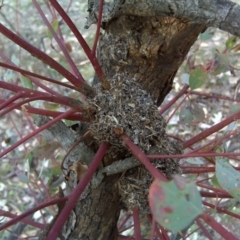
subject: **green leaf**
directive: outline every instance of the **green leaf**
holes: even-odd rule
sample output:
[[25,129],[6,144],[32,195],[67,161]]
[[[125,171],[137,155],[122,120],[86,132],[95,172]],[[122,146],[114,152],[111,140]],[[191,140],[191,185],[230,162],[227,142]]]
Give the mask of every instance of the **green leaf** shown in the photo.
[[191,112],[189,108],[181,108],[179,115],[179,118],[181,122],[185,124],[189,124],[192,123],[193,119],[192,113]]
[[235,45],[238,39],[238,37],[234,36],[232,36],[229,38],[228,39],[226,42],[226,48],[229,50],[231,50]]
[[221,73],[227,72],[229,69],[229,61],[230,63],[229,56],[226,54],[221,54],[217,53],[215,59],[214,65],[214,69],[213,74],[216,75],[220,74]]
[[183,73],[183,75],[182,73],[180,77],[182,81],[182,82],[188,85],[189,85],[189,74],[187,73]]
[[230,113],[237,113],[240,109],[239,103],[232,103],[230,107],[229,105],[230,109]]
[[201,107],[196,103],[192,103],[190,106],[190,110],[195,120],[198,122],[202,121],[205,117],[205,114],[202,108],[203,107]]
[[80,121],[69,120],[65,119],[67,120],[64,120],[65,124],[69,127],[79,122]]
[[200,195],[194,183],[190,183],[182,182],[177,184],[173,181],[167,182],[163,182],[157,179],[152,183],[152,184],[149,190],[149,202],[152,213],[157,222],[166,228],[174,232],[180,231],[189,225],[197,216],[203,212],[203,209]]
[[232,196],[237,200],[239,201],[240,199],[240,173],[231,166],[231,164],[229,164],[228,160],[223,158],[217,157],[216,160],[216,173],[217,179],[222,188],[228,192]]
[[23,87],[31,89],[33,89],[33,86],[32,82],[29,78],[22,75],[20,77],[21,82],[23,86]]
[[59,178],[57,177],[62,175],[62,171],[60,166],[55,166],[51,168],[49,172],[48,170],[49,175],[48,186],[50,186],[54,181],[55,180],[57,179],[55,178]]
[[201,158],[197,157],[193,158],[189,158],[184,161],[186,162],[193,165],[203,165],[204,163],[204,162]]
[[29,181],[28,177],[22,172],[17,172],[16,174],[19,180],[24,183],[28,183]]
[[204,33],[200,34],[200,38],[202,41],[206,41],[211,39],[213,37],[214,33],[210,31],[212,30],[210,29],[209,27]]
[[54,111],[58,110],[60,105],[55,103],[45,102],[43,104],[45,108],[45,109],[49,110]]
[[233,131],[236,125],[236,124],[237,123],[234,122],[230,123],[227,127],[227,129],[223,132],[227,133]]
[[[51,25],[54,31],[56,32],[58,29],[58,25],[59,27],[58,22],[58,21],[59,20],[55,19],[51,22]],[[48,28],[47,30],[47,35],[51,40],[53,37],[51,32]]]
[[192,90],[196,89],[202,86],[203,82],[203,81],[207,79],[207,73],[204,69],[200,67],[201,68],[197,68],[193,70],[190,74],[189,81],[189,85]]
[[189,103],[182,107],[179,114],[179,118],[182,123],[187,124],[195,124],[202,121],[205,117],[205,114],[202,108],[198,104],[194,103]]
[[217,188],[221,188],[221,187],[217,179],[217,177],[215,173],[214,175],[211,179],[211,181],[214,187]]
[[26,160],[28,164],[28,169],[31,169],[31,166],[33,161],[33,157],[31,152],[27,153],[27,155],[25,157]]
[[13,54],[11,57],[11,61],[16,65],[18,66],[19,64],[19,58],[15,56],[17,55]]

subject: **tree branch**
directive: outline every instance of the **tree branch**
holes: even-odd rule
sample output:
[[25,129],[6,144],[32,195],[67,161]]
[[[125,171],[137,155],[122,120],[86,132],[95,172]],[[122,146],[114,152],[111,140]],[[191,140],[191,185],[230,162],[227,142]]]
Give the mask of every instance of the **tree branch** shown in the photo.
[[[143,0],[116,0],[111,4],[108,3],[104,5],[105,9],[103,13],[103,22],[108,22],[115,17],[122,15],[130,15],[144,17],[163,16],[167,16],[171,17],[184,19],[188,20],[193,23],[202,24],[206,25],[208,27],[215,27],[230,33],[237,36],[240,36],[240,7],[239,5],[228,0],[192,0],[188,1],[184,0],[153,0],[149,1]],[[93,12],[94,10],[97,15],[98,7],[93,7]]]

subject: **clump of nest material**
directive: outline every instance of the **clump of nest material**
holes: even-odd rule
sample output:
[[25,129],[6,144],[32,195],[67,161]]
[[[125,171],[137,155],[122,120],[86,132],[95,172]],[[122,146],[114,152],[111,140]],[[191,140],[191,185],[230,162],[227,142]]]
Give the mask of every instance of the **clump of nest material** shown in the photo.
[[[128,79],[117,76],[110,81],[111,89],[108,91],[103,90],[100,85],[96,85],[96,96],[91,102],[98,110],[95,116],[95,120],[91,123],[90,128],[91,134],[98,142],[105,141],[109,142],[112,146],[110,150],[116,154],[123,153],[126,149],[120,137],[115,133],[115,129],[120,129],[145,153],[150,154],[154,148],[154,153],[167,154],[178,154],[182,152],[182,146],[177,141],[169,140],[165,132],[166,126],[164,118],[158,114],[157,106],[155,106],[150,96],[135,79]],[[147,196],[149,187],[154,178],[150,174],[142,165],[129,170],[123,173],[119,181],[119,190],[125,207],[129,210],[137,206],[142,212],[148,212]],[[174,159],[158,159],[153,161],[154,166],[162,171],[169,179],[171,175],[180,173],[178,161]]]

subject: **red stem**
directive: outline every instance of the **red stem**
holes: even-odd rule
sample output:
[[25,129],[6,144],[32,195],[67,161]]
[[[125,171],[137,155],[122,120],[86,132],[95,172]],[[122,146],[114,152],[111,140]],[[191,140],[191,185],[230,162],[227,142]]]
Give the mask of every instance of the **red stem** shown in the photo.
[[209,207],[215,210],[215,208],[218,212],[223,213],[235,218],[240,219],[240,215],[229,211],[228,210],[215,205],[207,202],[206,201],[202,201],[202,202],[204,205]]
[[61,49],[64,55],[74,72],[75,76],[77,76],[77,77],[81,83],[85,83],[85,81],[82,76],[80,72],[78,70],[75,64],[71,58],[65,46],[62,42],[57,35],[46,17],[44,13],[39,5],[36,0],[32,0],[40,15],[46,25],[50,31],[57,43]]
[[167,179],[162,172],[156,169],[151,163],[148,159],[144,152],[139,148],[125,135],[121,135],[121,137],[124,142],[129,148],[132,153],[146,168],[152,175],[155,178],[157,178],[161,180],[162,181],[166,182],[168,181]]
[[118,227],[118,231],[120,232],[127,221],[131,216],[130,214],[129,214],[125,216],[124,220],[120,223]]
[[218,131],[236,120],[240,118],[240,112],[237,112],[219,123],[204,131],[192,138],[184,142],[183,145],[184,148],[187,148],[198,142],[212,134]]
[[160,225],[159,224],[159,229],[160,227],[162,235],[164,238],[162,239],[166,240],[170,240],[169,236],[168,235],[166,230]]
[[207,214],[205,213],[204,213],[200,215],[200,219],[201,218],[210,226],[217,232],[222,236],[220,237],[222,237],[227,240],[231,239],[232,240],[238,240],[238,238],[237,238],[231,233],[227,230],[213,218]]
[[0,82],[0,87],[4,89],[6,89],[10,91],[16,92],[16,93],[21,91],[22,92],[24,97],[30,97],[30,98],[39,96],[39,100],[41,100],[41,98],[50,101],[68,106],[80,111],[86,110],[86,107],[84,102],[81,102],[71,98],[63,96],[59,97],[52,95],[48,93],[33,90],[26,88],[13,84],[8,83],[1,81]]
[[227,193],[212,192],[200,191],[200,195],[203,197],[210,198],[219,198],[224,199],[222,198],[226,198],[230,199],[228,198],[233,198],[230,194],[226,192]]
[[72,210],[76,205],[77,201],[78,201],[81,194],[84,190],[90,181],[92,177],[102,160],[107,150],[108,150],[110,146],[107,142],[102,142],[90,165],[84,176],[83,176],[81,180],[71,194],[68,201],[65,205],[55,222],[48,235],[46,239],[47,240],[56,240],[65,223],[68,218],[68,217]]
[[[25,218],[20,221],[22,222],[32,226],[40,229],[44,229],[45,225],[37,222],[35,222],[27,218]],[[17,218],[18,216],[12,213],[5,211],[1,209],[0,210],[0,215],[6,217],[13,219]]]
[[14,144],[13,145],[2,152],[0,154],[0,158],[4,156],[8,153],[10,152],[17,147],[31,138],[39,133],[45,129],[46,129],[55,123],[69,115],[77,111],[71,109],[71,110],[68,111],[64,113],[53,119],[47,123],[40,127],[36,130],[25,137],[23,138],[19,141]]
[[199,183],[196,183],[197,186],[203,188],[210,190],[216,193],[217,194],[218,193],[227,194],[228,192],[222,189],[217,188],[207,185]]
[[10,106],[6,108],[1,110],[0,115],[1,118],[3,116],[14,109],[18,108],[24,104],[34,101],[39,100],[44,100],[48,98],[46,97],[31,97],[33,98],[23,100],[19,102],[11,104]]
[[104,75],[101,67],[96,57],[97,56],[93,56],[91,50],[82,36],[75,25],[70,18],[58,3],[56,0],[49,0],[56,10],[57,10],[59,14],[63,19],[69,27],[81,45],[83,49],[91,63],[94,68],[95,71],[100,80],[101,80],[102,76]]
[[[32,82],[36,85],[40,87],[46,91],[47,92],[57,96],[61,97],[62,95],[48,87],[44,84],[42,84],[39,80],[34,78],[35,77],[27,76],[28,77],[29,77]],[[14,66],[18,67],[13,63],[11,63],[13,62],[9,59],[0,51],[0,54],[3,59],[11,65]]]
[[188,87],[190,86],[185,84],[179,93],[171,100],[159,110],[159,114],[162,114],[174,104],[182,95],[186,93],[188,88],[190,88]]
[[[11,226],[16,223],[17,223],[28,216],[48,206],[56,204],[67,201],[68,199],[68,197],[63,197],[61,198],[55,199],[45,203],[43,203],[37,206],[32,209],[25,212],[26,213],[21,214],[13,219],[4,224],[0,225],[0,231],[1,231]],[[2,211],[1,209],[0,211]]]
[[133,212],[134,228],[134,235],[136,240],[140,240],[142,239],[141,235],[140,220],[139,213],[139,209],[137,208],[135,208],[132,210]]
[[185,166],[181,166],[181,167],[183,174],[198,174],[202,173],[215,172],[215,167],[202,167],[198,166],[200,167]]
[[14,102],[16,100],[23,97],[23,93],[21,92],[16,93],[13,97],[12,95],[12,97],[5,101],[4,100],[0,102],[0,111],[10,104]]
[[196,220],[195,220],[200,229],[202,230],[206,237],[210,240],[214,240],[208,231],[205,227],[201,222],[198,217]]
[[188,95],[185,95],[183,98],[174,110],[166,121],[167,125],[169,123],[170,119],[174,116],[176,112],[180,107],[186,99],[187,97],[188,99]]
[[34,97],[27,99],[21,101],[13,104],[7,108],[3,109],[0,114],[0,117],[4,116],[6,114],[14,109],[16,109],[25,104],[33,101],[44,100],[52,101],[52,97],[50,96],[51,97],[45,96],[47,97]]
[[75,87],[71,85],[65,83],[59,82],[61,81],[55,80],[44,76],[38,75],[40,74],[33,73],[29,71],[19,68],[19,67],[0,62],[0,66],[5,68],[13,70],[20,73],[25,76],[30,76],[35,77],[40,79],[45,80],[52,83],[68,88],[76,90],[75,89]]
[[[55,117],[60,116],[58,115],[65,113],[63,112],[47,110],[38,108],[36,108],[29,106],[24,106],[24,110],[26,110],[26,112],[33,114],[37,114],[39,115],[51,117]],[[88,119],[85,119],[81,113],[76,113],[71,115],[70,115],[64,119],[66,119],[71,120],[88,122]],[[0,104],[2,103],[8,102],[1,99],[0,100]],[[22,110],[22,108],[18,106],[17,109]],[[1,106],[3,105],[0,105],[0,110],[1,110]],[[16,108],[16,107],[14,108],[15,110]]]
[[[64,113],[64,112],[53,111],[41,109],[36,108],[27,106],[25,106],[25,108],[28,113],[42,115],[40,116],[54,117],[54,118],[59,116],[60,115]],[[63,119],[66,119],[74,121],[82,121],[87,122],[88,120],[84,118],[82,114],[77,113],[75,114],[70,115]]]
[[28,43],[20,37],[11,31],[2,24],[0,22],[0,32],[5,36],[18,45],[27,51],[33,56],[39,59],[43,62],[47,64],[49,66],[54,69],[67,79],[75,86],[79,89],[80,92],[82,92],[82,89],[87,85],[86,89],[90,87],[85,83],[81,83],[80,80],[59,64],[59,63],[37,48]]
[[103,6],[104,0],[100,0],[99,3],[98,21],[96,30],[94,42],[91,54],[93,55],[91,56],[96,56],[96,51],[97,45],[99,38],[100,34],[100,30],[102,23],[102,18]]
[[221,96],[212,94],[204,93],[196,91],[187,91],[188,93],[197,95],[206,97],[211,98],[215,98],[225,100],[227,101],[238,102],[239,104],[240,100],[232,98],[225,96]]
[[155,218],[153,218],[149,213],[147,216],[148,219],[151,223],[151,233],[150,240],[154,240],[155,233],[157,229],[156,225],[156,221]]
[[209,152],[194,152],[192,153],[181,154],[171,155],[148,155],[146,156],[150,159],[168,158],[184,158],[201,157],[214,157],[218,156],[227,157],[236,156],[240,156],[240,153],[227,153]]

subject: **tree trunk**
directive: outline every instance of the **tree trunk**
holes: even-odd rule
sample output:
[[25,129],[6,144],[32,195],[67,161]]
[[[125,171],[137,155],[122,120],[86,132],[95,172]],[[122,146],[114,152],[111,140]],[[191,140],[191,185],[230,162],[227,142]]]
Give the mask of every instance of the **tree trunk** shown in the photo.
[[[139,17],[128,15],[122,15],[105,24],[105,33],[101,35],[98,50],[98,58],[104,72],[109,80],[115,76],[120,75],[130,79],[136,79],[142,86],[152,97],[159,106],[167,95],[172,87],[173,80],[178,69],[184,60],[186,55],[200,33],[206,29],[205,25],[191,23],[185,20],[168,17]],[[71,226],[73,229],[67,238],[68,240],[81,239],[87,240],[96,239],[117,239],[117,222],[120,210],[120,197],[118,192],[117,183],[119,176],[115,176],[106,178],[95,190],[92,186],[79,202],[74,211],[76,215],[76,223]]]
[[[154,16],[155,17],[127,15],[123,15],[115,17],[108,22],[105,21],[104,26],[105,32],[101,35],[98,48],[98,58],[106,76],[109,81],[116,75],[120,75],[126,79],[133,79],[140,83],[143,89],[149,93],[157,105],[160,105],[172,87],[173,80],[178,69],[184,60],[190,48],[197,38],[199,34],[206,29],[205,25],[192,23],[183,19],[177,19],[172,17]],[[66,239],[73,240],[77,239],[86,240],[114,240],[118,238],[117,222],[121,208],[121,201],[117,184],[120,176],[119,174],[110,177],[106,177],[95,189],[91,183],[80,198],[62,232],[62,236]],[[120,155],[103,163],[107,165],[114,161],[128,157]],[[74,185],[71,181],[67,183],[68,192],[73,189]],[[76,155],[74,160],[69,159],[66,165],[69,166],[77,160]],[[70,178],[76,185],[77,179],[73,172]],[[87,160],[82,159],[82,163]],[[89,164],[88,160],[85,164]],[[156,127],[149,125],[152,128]]]

